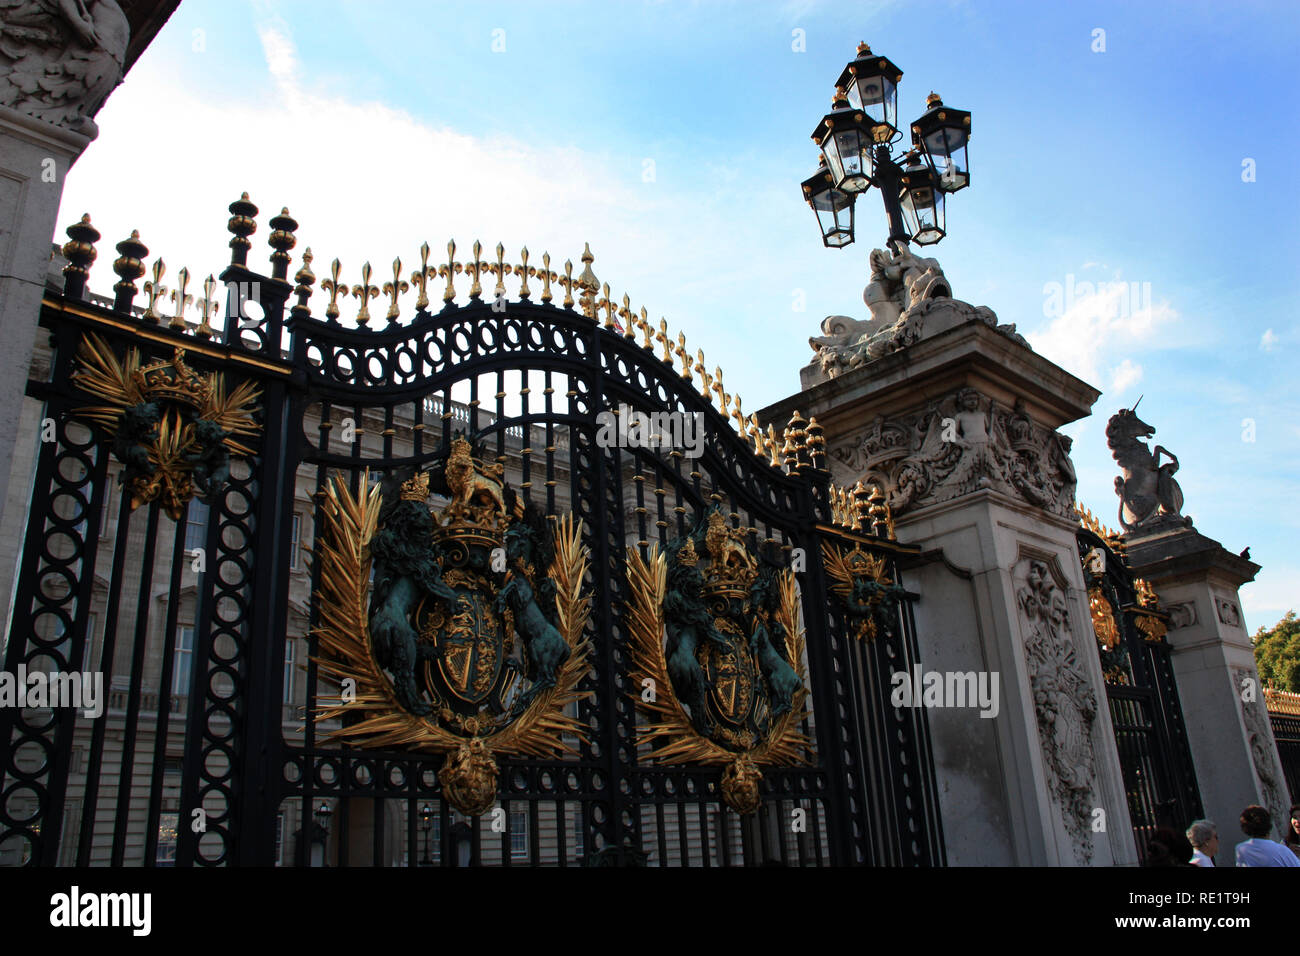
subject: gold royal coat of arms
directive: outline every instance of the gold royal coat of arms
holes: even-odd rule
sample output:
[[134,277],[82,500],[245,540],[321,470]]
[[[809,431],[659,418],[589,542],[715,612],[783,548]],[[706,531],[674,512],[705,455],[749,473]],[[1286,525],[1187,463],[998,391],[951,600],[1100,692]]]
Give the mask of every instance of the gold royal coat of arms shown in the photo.
[[669,545],[665,554],[652,545],[647,562],[634,552],[629,559],[631,653],[634,679],[632,690],[651,723],[639,732],[652,746],[654,759],[663,764],[699,763],[725,766],[721,786],[724,801],[739,813],[751,813],[761,804],[759,764],[784,765],[802,763],[810,741],[799,729],[807,694],[797,592],[793,571],[749,553],[741,530],[728,527],[722,513],[715,509],[690,535]]
[[[481,815],[496,801],[498,768],[493,755],[542,755],[574,751],[562,738],[585,739],[587,729],[567,710],[587,693],[578,691],[589,647],[583,635],[591,597],[580,592],[588,557],[581,543],[581,524],[568,515],[549,519],[534,505],[525,506],[503,482],[501,464],[487,465],[473,456],[469,440],[455,437],[442,469],[391,478],[372,487],[367,473],[358,497],[338,475],[327,487],[324,524],[317,560],[321,562],[317,659],[322,676],[340,683],[340,700],[317,711],[316,720],[345,719],[333,736],[369,747],[411,747],[449,754],[439,777],[445,797],[461,812]],[[441,510],[429,507],[431,490],[450,499]]]

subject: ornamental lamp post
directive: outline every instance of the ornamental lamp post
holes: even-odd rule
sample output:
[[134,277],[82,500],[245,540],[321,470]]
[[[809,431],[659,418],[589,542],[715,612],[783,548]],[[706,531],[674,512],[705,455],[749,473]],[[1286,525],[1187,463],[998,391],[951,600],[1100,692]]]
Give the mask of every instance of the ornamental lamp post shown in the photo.
[[897,253],[908,240],[923,245],[938,243],[946,234],[945,196],[970,184],[967,148],[970,135],[970,113],[945,106],[936,94],[929,95],[926,112],[910,125],[914,149],[895,157],[891,147],[902,137],[897,122],[897,85],[903,73],[888,58],[876,55],[862,42],[856,59],[849,63],[839,77],[831,111],[823,117],[812,136],[821,151],[825,173],[819,172],[801,184],[804,197],[816,214],[825,246],[841,249],[855,240],[854,204],[873,184],[880,190],[889,226],[889,244]]
[[432,820],[434,811],[431,805],[426,802],[419,808],[419,815],[422,822],[422,826],[425,836],[425,847],[424,858],[420,865],[427,866],[433,865],[430,852],[430,842],[432,827]]
[[824,245],[830,248],[838,248],[854,242],[854,213],[855,197],[837,188],[826,165],[822,163],[815,174],[802,183],[803,195],[816,214],[821,228]]

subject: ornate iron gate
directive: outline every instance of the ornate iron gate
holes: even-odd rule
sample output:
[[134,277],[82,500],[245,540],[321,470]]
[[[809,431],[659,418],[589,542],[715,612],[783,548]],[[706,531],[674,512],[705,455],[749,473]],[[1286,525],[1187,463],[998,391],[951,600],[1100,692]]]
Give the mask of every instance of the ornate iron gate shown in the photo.
[[1121,540],[1083,511],[1084,524],[1077,533],[1078,550],[1088,584],[1088,594],[1127,797],[1130,817],[1139,858],[1145,862],[1147,842],[1157,826],[1169,826],[1179,831],[1204,814],[1166,640],[1168,616],[1159,610],[1156,596],[1146,581],[1135,579],[1124,560]]
[[[148,250],[134,237],[120,243],[112,302],[84,288],[98,234],[87,220],[70,227],[64,293],[47,295],[39,322],[51,335],[28,384],[30,425],[42,433],[4,663],[8,671],[102,672],[107,700],[100,717],[59,706],[0,708],[0,862],[169,865],[756,864],[942,865],[944,857],[925,713],[888,706],[889,674],[918,662],[912,613],[895,561],[903,552],[881,502],[832,490],[815,421],[763,434],[702,360],[598,285],[587,250],[581,272],[507,263],[503,251],[433,265],[427,245],[410,275],[396,261],[382,301],[367,263],[350,289],[336,260],[319,290],[329,297],[323,317],[312,315],[311,250],[291,282],[288,273],[297,224],[286,211],[270,219],[271,275],[246,266],[258,209],[245,197],[231,205],[232,264],[192,302],[183,269],[166,308],[159,261],[145,284],[146,308],[133,305]],[[486,814],[458,813],[447,785],[472,790],[486,778],[442,773],[468,753],[477,724],[447,705],[427,719],[463,733],[462,753],[427,747],[429,737],[378,736],[339,661],[341,580],[365,594],[375,514],[429,493],[429,478],[452,505],[519,532],[532,514],[539,536],[569,530],[573,607],[563,621],[541,603],[568,643],[570,694],[552,697],[552,740],[569,752],[498,753]],[[732,742],[728,766],[706,758],[672,763],[669,737],[646,692],[645,644],[637,645],[639,611],[661,613],[634,594],[630,566],[692,568],[690,541],[699,541],[713,593],[727,568],[785,583],[772,613],[739,600],[711,618],[717,630],[762,620],[779,660],[700,653],[714,688],[748,701],[750,726],[788,730],[785,750]],[[610,440],[601,430],[611,413],[672,412],[705,425],[699,449]],[[497,659],[505,644],[475,646],[456,659],[489,669],[501,698],[543,673],[531,645],[512,663]],[[783,718],[769,668],[798,670],[804,686]],[[484,621],[527,606],[481,600],[462,582],[454,595]],[[744,753],[763,763],[757,813],[739,814],[737,792],[757,782]],[[520,559],[507,574],[542,592],[548,576]],[[473,452],[473,471],[452,473],[462,435]],[[340,322],[341,304],[357,299],[356,324]],[[214,329],[218,289],[226,295],[224,322]],[[365,632],[365,606],[345,609]],[[493,575],[465,565],[461,581]],[[343,509],[369,525],[345,527]]]

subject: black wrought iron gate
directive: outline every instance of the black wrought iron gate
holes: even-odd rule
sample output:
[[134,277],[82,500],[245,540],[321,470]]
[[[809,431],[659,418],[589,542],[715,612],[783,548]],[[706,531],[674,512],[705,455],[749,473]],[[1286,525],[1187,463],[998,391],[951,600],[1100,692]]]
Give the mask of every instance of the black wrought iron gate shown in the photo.
[[1204,813],[1166,639],[1168,616],[1159,609],[1156,596],[1145,582],[1135,579],[1124,560],[1121,541],[1098,525],[1094,528],[1081,527],[1077,534],[1078,548],[1089,589],[1088,594],[1127,798],[1129,813],[1139,858],[1145,862],[1148,841],[1158,826],[1169,826],[1180,832]]
[[[819,430],[807,421],[763,436],[703,361],[597,284],[589,252],[579,273],[505,262],[504,251],[431,264],[427,246],[409,276],[397,262],[381,296],[366,264],[359,286],[344,285],[337,262],[317,289],[308,254],[291,282],[288,269],[297,225],[286,213],[270,219],[271,275],[246,266],[257,210],[246,198],[231,204],[232,262],[190,308],[184,281],[167,307],[154,269],[143,310],[134,303],[147,252],[137,239],[123,240],[113,301],[85,289],[97,233],[86,221],[70,228],[64,293],[48,293],[39,322],[50,338],[34,360],[26,416],[35,438],[31,502],[4,658],[6,671],[103,674],[103,714],[50,705],[0,708],[0,863],[179,865],[565,865],[648,861],[651,865],[824,864],[942,865],[944,854],[924,711],[889,707],[889,674],[918,662],[909,595],[869,639],[830,586],[822,546],[869,555],[896,586],[900,546],[864,498],[853,515],[833,514]],[[497,806],[484,816],[461,816],[446,801],[438,776],[445,756],[402,747],[367,749],[337,738],[348,719],[312,720],[341,689],[321,671],[317,642],[323,577],[333,573],[320,556],[328,484],[338,475],[356,496],[380,478],[445,461],[454,435],[466,434],[525,502],[579,519],[589,562],[591,659],[574,715],[589,733],[568,756],[501,759]],[[721,800],[719,767],[662,764],[645,738],[629,661],[627,557],[684,536],[714,508],[756,549],[768,542],[796,569],[810,695],[799,725],[811,741],[806,764],[763,768],[761,810],[743,818]],[[140,374],[137,397],[168,408],[203,402],[221,406],[244,452],[232,455],[224,489],[206,506],[188,486],[223,477],[221,454],[161,455],[148,494],[118,480],[131,456],[129,400],[103,412],[104,382]],[[600,413],[619,408],[696,415],[706,430],[697,458],[679,448],[623,447],[599,441]],[[225,295],[224,320],[214,329],[217,289]],[[340,310],[351,297],[360,309],[345,325]]]

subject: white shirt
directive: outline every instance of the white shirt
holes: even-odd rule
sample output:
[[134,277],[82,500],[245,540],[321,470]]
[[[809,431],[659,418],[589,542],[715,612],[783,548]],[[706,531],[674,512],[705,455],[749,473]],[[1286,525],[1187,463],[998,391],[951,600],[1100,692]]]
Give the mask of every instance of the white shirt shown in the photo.
[[1203,852],[1199,849],[1194,849],[1193,856],[1189,862],[1194,866],[1207,867],[1215,867],[1214,859]]
[[1252,838],[1238,844],[1236,848],[1236,866],[1241,867],[1268,867],[1272,866],[1291,867],[1300,867],[1300,860],[1284,844],[1264,838]]

